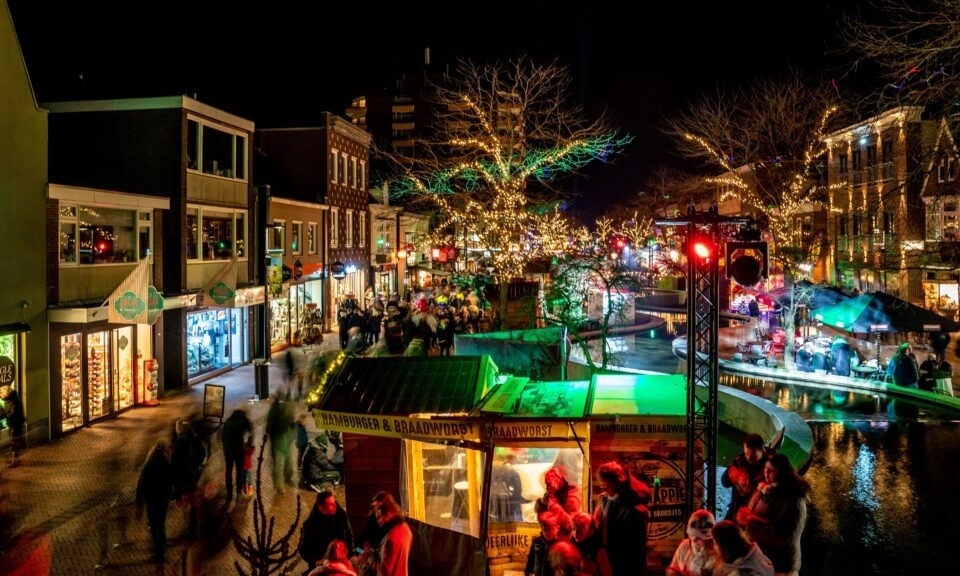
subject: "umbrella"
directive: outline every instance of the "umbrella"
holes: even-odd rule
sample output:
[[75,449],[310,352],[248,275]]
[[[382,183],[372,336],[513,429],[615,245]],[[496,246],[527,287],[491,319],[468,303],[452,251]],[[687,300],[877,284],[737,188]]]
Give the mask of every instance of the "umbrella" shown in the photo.
[[799,303],[806,304],[809,308],[816,309],[834,305],[851,297],[840,288],[824,284],[815,284],[804,279],[790,286],[786,286],[773,291],[769,294],[783,306],[790,306],[793,296],[796,295]]
[[873,292],[864,294],[815,311],[814,317],[827,325],[851,332],[867,333],[872,332],[952,332],[960,329],[959,323],[884,292]]

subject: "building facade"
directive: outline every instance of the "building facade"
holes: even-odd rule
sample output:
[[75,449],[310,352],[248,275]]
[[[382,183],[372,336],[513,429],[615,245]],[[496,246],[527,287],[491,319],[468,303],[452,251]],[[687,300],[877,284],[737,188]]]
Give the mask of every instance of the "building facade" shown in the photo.
[[[7,5],[4,1],[0,6],[0,95],[0,211],[3,219],[0,234],[3,250],[2,264],[5,272],[0,275],[0,388],[12,387],[21,397],[27,419],[27,434],[32,439],[49,440],[51,405],[47,374],[48,365],[46,291],[47,262],[37,244],[38,234],[45,226],[44,206],[48,176],[47,143],[48,139],[47,112],[38,107]],[[12,440],[4,420],[0,418],[0,445],[4,446]]]
[[[57,265],[48,267],[47,295],[50,308],[51,402],[61,415],[54,433],[66,432],[133,405],[152,402],[164,391],[189,386],[249,361],[257,352],[254,338],[262,315],[263,284],[254,274],[252,253],[263,248],[257,237],[251,171],[253,123],[185,96],[159,98],[45,103],[50,115],[50,187],[47,203],[47,261]],[[116,325],[108,323],[103,312],[105,300],[143,258],[152,258],[150,280],[162,308],[154,324]],[[236,294],[225,307],[199,293],[217,277]]]

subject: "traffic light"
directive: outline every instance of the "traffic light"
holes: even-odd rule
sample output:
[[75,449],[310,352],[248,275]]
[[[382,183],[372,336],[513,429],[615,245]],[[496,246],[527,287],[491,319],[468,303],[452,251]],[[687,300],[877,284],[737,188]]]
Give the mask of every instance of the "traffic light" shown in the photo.
[[726,275],[740,285],[746,287],[753,287],[768,275],[768,252],[766,242],[727,242],[726,247]]

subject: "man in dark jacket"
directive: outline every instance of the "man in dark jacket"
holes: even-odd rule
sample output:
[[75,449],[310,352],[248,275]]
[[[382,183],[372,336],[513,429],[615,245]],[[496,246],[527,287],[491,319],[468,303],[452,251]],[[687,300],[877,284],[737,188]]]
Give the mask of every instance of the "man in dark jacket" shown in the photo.
[[649,514],[646,504],[651,500],[652,492],[643,482],[631,477],[629,473],[619,462],[610,461],[601,465],[598,471],[598,478],[604,491],[595,511],[601,542],[598,563],[609,562],[611,576],[644,576],[647,571],[647,526]]
[[20,455],[25,444],[25,426],[26,420],[22,402],[16,390],[11,386],[7,386],[3,399],[4,403],[3,413],[11,432],[11,457],[9,461],[9,466],[14,467],[20,465]]
[[177,424],[178,435],[173,445],[171,464],[174,494],[180,502],[188,506],[188,521],[187,538],[197,538],[199,495],[198,486],[202,472],[202,468],[206,460],[206,450],[201,439],[196,434],[188,422],[182,421]]
[[721,477],[721,484],[727,488],[732,488],[729,509],[724,519],[734,520],[738,509],[748,504],[759,483],[763,481],[763,469],[772,452],[765,445],[763,439],[759,434],[749,433],[744,438],[742,444],[742,453],[735,456]]
[[237,497],[242,493],[245,477],[243,469],[244,451],[248,438],[252,438],[253,430],[252,423],[244,409],[239,408],[234,410],[221,427],[220,435],[223,448],[225,464],[225,482],[228,505],[233,497],[233,489],[235,485]]
[[328,491],[322,491],[316,497],[315,504],[302,527],[303,534],[302,541],[299,551],[300,555],[307,564],[307,568],[304,572],[305,576],[316,567],[318,561],[322,560],[328,546],[332,540],[339,539],[344,541],[349,551],[353,551],[353,533],[345,511],[339,504],[333,494]]

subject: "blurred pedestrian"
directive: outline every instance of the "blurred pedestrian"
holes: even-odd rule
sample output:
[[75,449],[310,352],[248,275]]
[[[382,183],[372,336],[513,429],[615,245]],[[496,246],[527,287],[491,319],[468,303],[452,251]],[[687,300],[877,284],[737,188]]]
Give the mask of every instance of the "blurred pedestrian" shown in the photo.
[[730,464],[721,476],[721,484],[727,488],[731,488],[730,504],[724,519],[734,519],[738,509],[747,504],[764,476],[763,471],[764,464],[772,453],[765,445],[762,437],[758,434],[749,433],[743,437],[742,446],[742,452],[733,458]]
[[801,565],[801,538],[806,523],[810,488],[806,480],[799,476],[785,454],[776,453],[764,465],[764,482],[759,485],[747,507],[739,509],[736,520],[743,528],[752,541],[756,543],[773,564],[774,570],[778,575],[797,576]]
[[337,501],[332,492],[322,491],[317,494],[314,505],[302,527],[302,538],[299,550],[300,557],[307,563],[307,569],[304,574],[308,574],[320,563],[332,542],[338,540],[343,542],[349,551],[353,548],[353,533],[345,511]]
[[225,462],[225,476],[226,498],[228,504],[232,501],[234,494],[233,490],[235,486],[237,497],[242,493],[245,477],[243,469],[247,444],[252,443],[253,426],[245,409],[236,408],[224,422],[220,430],[220,436]]
[[547,554],[547,565],[548,569],[547,574],[554,576],[588,576],[591,574],[584,569],[584,562],[581,554],[579,550],[572,542],[565,540],[559,540],[550,547]]
[[291,456],[291,447],[293,443],[293,435],[295,427],[293,416],[293,402],[286,400],[283,391],[278,391],[273,398],[266,417],[266,432],[269,437],[274,470],[274,488],[278,494],[284,494],[284,485],[294,485],[293,475],[294,469]]
[[913,388],[919,388],[919,369],[911,347],[909,342],[903,342],[898,348],[896,353],[890,360],[887,367],[886,374],[892,378],[894,384],[904,387]]
[[678,546],[671,562],[666,571],[666,576],[708,576],[712,574],[716,561],[716,552],[714,548],[711,531],[716,524],[715,516],[708,510],[700,509],[693,512],[687,522],[686,533],[687,537]]
[[713,576],[774,576],[774,570],[771,561],[766,557],[757,544],[751,542],[743,531],[735,522],[728,520],[722,520],[711,531],[715,550],[719,561],[713,572]]
[[409,576],[409,560],[413,539],[413,533],[408,525],[399,505],[390,493],[382,492],[375,496],[375,513],[384,535],[380,544],[379,555],[379,562],[377,566],[377,576]]
[[253,461],[255,453],[255,447],[252,435],[247,441],[244,448],[243,468],[244,482],[243,489],[239,492],[248,497],[253,496],[255,489],[253,475]]
[[183,421],[178,423],[178,436],[172,447],[171,472],[173,478],[174,496],[181,507],[186,507],[188,511],[187,538],[197,538],[198,508],[200,504],[200,496],[198,487],[204,465],[206,461],[206,451],[201,439],[197,436],[188,422]]
[[297,451],[296,466],[301,469],[303,465],[303,457],[309,441],[306,425],[307,415],[303,413],[297,417],[297,420],[295,426],[295,444]]
[[603,491],[595,511],[601,542],[601,548],[598,554],[598,563],[604,576],[642,576],[646,574],[647,554],[647,527],[649,512],[646,506],[651,500],[652,492],[644,483],[633,477],[618,461],[608,461],[600,466],[597,475]]
[[141,468],[138,478],[135,500],[138,518],[142,517],[143,509],[146,508],[147,518],[153,546],[153,560],[157,563],[164,563],[167,547],[166,518],[173,486],[173,481],[170,462],[171,448],[168,440],[162,438],[154,445]]
[[600,537],[595,517],[587,512],[582,511],[575,514],[572,519],[573,525],[573,536],[572,541],[580,552],[582,562],[581,567],[584,572],[592,575],[599,574],[599,569],[597,563],[597,557],[601,544]]
[[9,467],[17,467],[21,462],[21,455],[25,447],[26,436],[25,431],[26,419],[22,402],[17,391],[13,386],[8,385],[4,387],[3,398],[3,417],[6,418],[7,424],[10,430],[11,440],[11,455],[8,461]]
[[345,542],[339,539],[334,539],[328,546],[323,558],[313,570],[309,572],[309,576],[357,576],[357,572],[354,569],[349,559],[348,548]]

